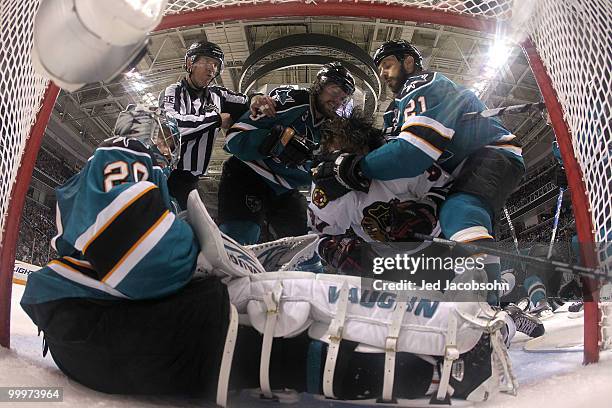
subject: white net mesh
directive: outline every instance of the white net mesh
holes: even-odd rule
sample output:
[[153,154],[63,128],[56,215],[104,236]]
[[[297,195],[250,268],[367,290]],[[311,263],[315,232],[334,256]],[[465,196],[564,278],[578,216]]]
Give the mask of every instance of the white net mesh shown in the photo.
[[36,118],[47,84],[46,79],[34,73],[30,59],[29,52],[32,45],[32,30],[35,13],[38,7],[39,1],[1,0],[0,15],[0,197],[0,243],[3,239],[6,216],[10,200],[11,190],[16,178],[21,156],[24,150],[30,130]]
[[560,2],[553,0],[538,1],[535,13],[529,21],[529,32],[546,67],[564,113],[564,117],[572,136],[573,151],[583,174],[592,219],[594,240],[598,244],[598,256],[600,264],[608,274],[612,274],[612,163],[612,100],[610,92],[612,85],[612,3],[608,0],[575,0]]
[[[213,9],[218,7],[239,6],[259,5],[268,3],[277,4],[298,3],[315,5],[329,3],[345,3],[348,12],[352,4],[358,3],[367,4],[380,4],[433,9],[460,14],[479,16],[498,19],[509,19],[512,6],[512,0],[478,0],[474,1],[456,0],[343,0],[223,0],[170,0],[166,10],[165,14],[179,14],[201,9]],[[237,15],[236,19],[248,18],[248,16]]]
[[[598,252],[599,259],[608,273],[612,274],[610,260],[612,252],[612,212],[610,206],[612,199],[612,160],[611,115],[612,99],[610,95],[612,62],[612,2],[608,0],[540,0],[536,3],[535,12],[527,22],[527,29],[542,59],[556,91],[572,136],[573,150],[584,177],[593,227],[593,235],[596,242],[603,243]],[[20,160],[47,84],[45,80],[33,72],[29,55],[32,39],[32,27],[39,0],[0,0],[0,216],[0,243],[3,237],[6,215],[12,186],[15,181]],[[513,0],[330,0],[195,0],[170,0],[165,14],[181,14],[204,9],[214,10],[224,7],[236,7],[234,19],[249,19],[249,7],[263,5],[303,5],[314,6],[323,4],[342,3],[343,10],[350,10],[352,4],[393,5],[403,7],[413,7],[500,21],[510,21]],[[610,313],[604,316],[602,332],[610,333]]]

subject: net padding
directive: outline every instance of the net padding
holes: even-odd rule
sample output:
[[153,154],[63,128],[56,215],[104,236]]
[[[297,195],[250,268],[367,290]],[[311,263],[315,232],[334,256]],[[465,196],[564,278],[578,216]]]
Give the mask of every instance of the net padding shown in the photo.
[[[551,80],[571,136],[570,148],[584,178],[584,186],[590,231],[581,231],[581,237],[590,237],[602,244],[597,253],[598,259],[608,273],[612,274],[609,254],[612,250],[612,217],[610,207],[612,196],[612,166],[610,158],[612,147],[610,134],[612,101],[609,92],[612,79],[609,74],[612,68],[612,3],[608,0],[538,0],[534,14],[526,24],[529,35]],[[0,230],[0,240],[4,240],[7,211],[21,158],[48,82],[33,72],[29,55],[32,39],[32,27],[39,0],[0,0]],[[294,6],[293,15],[307,15],[294,10],[332,5],[337,6],[333,15],[353,15],[350,10],[356,6],[391,7],[411,12],[397,17],[406,19],[421,10],[441,12],[432,22],[442,24],[452,16],[471,18],[472,28],[483,27],[479,22],[489,22],[489,28],[510,20],[514,0],[483,0],[473,1],[451,0],[170,0],[166,12],[168,17],[162,21],[161,28],[175,27],[185,20],[173,20],[172,26],[167,23],[172,18],[190,13],[206,11],[208,21],[218,19],[247,20],[251,18],[266,18],[266,11],[279,9],[283,6]],[[231,10],[231,15],[220,13],[221,10]],[[4,246],[16,243],[0,241]],[[570,178],[572,185],[581,181]],[[251,14],[258,7],[258,14]]]

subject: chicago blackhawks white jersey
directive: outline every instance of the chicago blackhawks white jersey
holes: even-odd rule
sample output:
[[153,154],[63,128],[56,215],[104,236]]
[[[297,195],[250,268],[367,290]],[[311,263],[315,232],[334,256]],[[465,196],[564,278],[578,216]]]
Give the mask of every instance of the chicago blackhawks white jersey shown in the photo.
[[[313,186],[311,190],[311,201],[309,205],[309,220],[311,229],[319,234],[336,235],[344,234],[347,230],[352,228],[355,233],[367,242],[380,241],[385,241],[384,231],[389,229],[391,220],[392,202],[401,204],[409,201],[413,201],[432,206],[435,213],[441,204],[452,181],[452,176],[439,167],[434,165],[421,175],[416,177],[391,180],[372,180],[368,193],[357,191],[352,191],[330,202],[321,191]],[[435,224],[433,235],[439,234],[439,225]]]

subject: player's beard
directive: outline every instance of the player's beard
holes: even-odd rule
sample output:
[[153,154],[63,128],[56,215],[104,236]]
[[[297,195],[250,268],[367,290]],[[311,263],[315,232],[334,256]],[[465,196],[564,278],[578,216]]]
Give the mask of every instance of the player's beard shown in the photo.
[[389,87],[394,94],[399,94],[403,88],[406,81],[412,74],[408,72],[402,64],[400,67],[399,75],[397,77],[393,78],[391,83],[388,82]]
[[315,108],[318,113],[322,115],[326,118],[333,118],[337,116],[336,112],[338,108],[334,109],[326,103],[324,104],[321,102],[320,97],[318,94],[314,99],[315,99]]

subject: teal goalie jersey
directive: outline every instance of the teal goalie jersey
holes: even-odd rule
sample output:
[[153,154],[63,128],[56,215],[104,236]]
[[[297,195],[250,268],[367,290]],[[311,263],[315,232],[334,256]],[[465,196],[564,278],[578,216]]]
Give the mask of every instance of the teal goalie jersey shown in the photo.
[[30,275],[22,303],[40,303],[68,297],[114,299],[147,299],[168,295],[183,287],[192,277],[199,248],[190,226],[176,217],[162,169],[154,165],[149,155],[139,142],[117,138],[111,146],[98,148],[82,170],[57,189],[57,234],[51,242],[60,256],[39,271]]
[[408,78],[401,92],[388,108],[384,116],[385,136],[389,140],[387,144],[367,155],[362,162],[362,168],[366,176],[373,179],[388,180],[417,176],[435,163],[450,174],[471,154],[484,147],[498,149],[511,158],[522,163],[521,149],[515,138],[501,123],[497,118],[481,118],[466,120],[462,117],[465,113],[486,110],[485,106],[474,93],[457,85],[440,73],[430,72],[423,72]]

